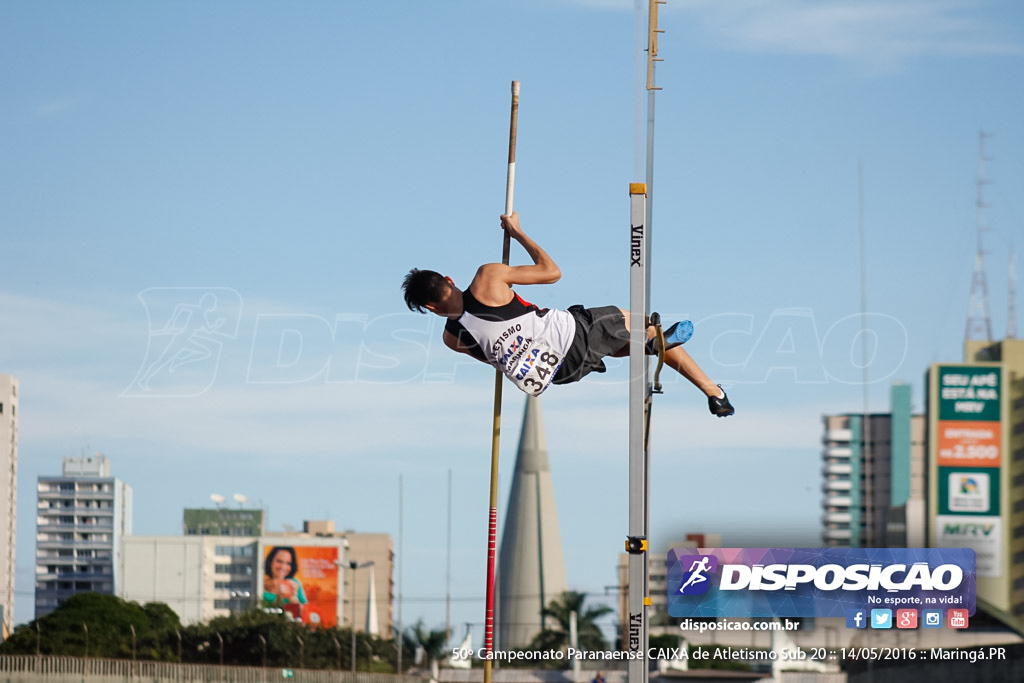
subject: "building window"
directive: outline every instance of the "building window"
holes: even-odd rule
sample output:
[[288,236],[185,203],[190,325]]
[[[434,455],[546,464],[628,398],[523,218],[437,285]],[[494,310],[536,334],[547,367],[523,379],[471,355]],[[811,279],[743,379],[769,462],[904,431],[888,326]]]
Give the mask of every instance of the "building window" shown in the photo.
[[215,589],[236,591],[238,592],[245,593],[247,598],[250,591],[254,590],[254,587],[251,581],[219,581],[215,582]]

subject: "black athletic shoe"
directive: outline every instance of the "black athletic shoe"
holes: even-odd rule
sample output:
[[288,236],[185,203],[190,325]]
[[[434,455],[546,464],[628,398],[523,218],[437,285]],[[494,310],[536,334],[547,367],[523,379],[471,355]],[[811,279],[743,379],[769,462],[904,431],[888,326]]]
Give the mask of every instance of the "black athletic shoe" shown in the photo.
[[726,417],[734,414],[735,410],[729,401],[727,394],[723,391],[723,395],[721,398],[712,396],[708,398],[709,409],[712,414],[718,417]]

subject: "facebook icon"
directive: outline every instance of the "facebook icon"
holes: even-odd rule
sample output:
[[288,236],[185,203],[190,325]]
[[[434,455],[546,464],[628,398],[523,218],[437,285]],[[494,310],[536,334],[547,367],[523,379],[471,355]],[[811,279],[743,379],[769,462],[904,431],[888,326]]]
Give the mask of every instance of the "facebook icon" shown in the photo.
[[864,629],[867,628],[867,615],[866,610],[862,609],[846,610],[846,628]]

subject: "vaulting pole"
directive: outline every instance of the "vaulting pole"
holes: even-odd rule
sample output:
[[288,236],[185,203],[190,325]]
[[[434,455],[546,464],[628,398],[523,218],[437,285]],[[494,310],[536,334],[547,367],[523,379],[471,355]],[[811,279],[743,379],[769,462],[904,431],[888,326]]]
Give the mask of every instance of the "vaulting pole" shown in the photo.
[[[499,452],[502,387],[503,376],[500,369],[496,369],[495,378],[491,458],[490,501],[488,529],[488,542],[484,649],[487,656],[484,662],[484,683],[491,683],[492,663],[490,656],[493,650],[495,571]],[[512,95],[505,207],[504,214],[511,214],[513,207],[517,122],[520,83],[514,80],[511,85]],[[507,231],[503,231],[502,263],[508,265],[510,256],[510,237]]]

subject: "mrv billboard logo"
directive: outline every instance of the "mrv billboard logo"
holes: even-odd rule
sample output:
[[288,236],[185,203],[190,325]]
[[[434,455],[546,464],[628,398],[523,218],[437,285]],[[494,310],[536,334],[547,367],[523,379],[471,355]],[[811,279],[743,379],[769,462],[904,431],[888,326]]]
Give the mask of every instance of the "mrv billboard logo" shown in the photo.
[[672,617],[807,616],[844,616],[852,608],[879,606],[968,608],[974,614],[976,572],[974,551],[970,549],[763,548],[741,549],[733,548],[711,549],[678,548],[668,552],[668,610]]

